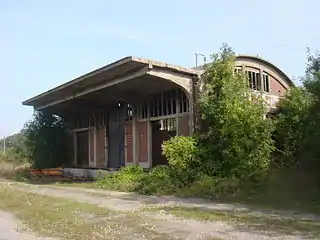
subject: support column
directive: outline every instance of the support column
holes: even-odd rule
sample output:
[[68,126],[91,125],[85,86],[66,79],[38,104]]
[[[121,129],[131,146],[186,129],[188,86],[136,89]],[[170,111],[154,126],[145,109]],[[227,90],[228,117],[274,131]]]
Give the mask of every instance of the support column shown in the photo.
[[93,166],[96,167],[97,165],[97,127],[95,126],[93,130],[94,131],[94,135],[93,139],[94,137],[93,141],[95,142],[93,142],[94,148],[93,146],[94,152],[94,161]]
[[137,143],[138,140],[137,135],[137,109],[136,107],[132,107],[133,112],[132,115],[132,135],[133,143],[132,141],[133,147],[132,145],[133,153],[133,163],[135,164],[139,164],[138,155],[138,147],[139,145]]
[[152,166],[152,128],[150,120],[150,101],[148,101],[147,107],[148,105],[147,114],[147,130],[148,152],[148,168],[151,168]]

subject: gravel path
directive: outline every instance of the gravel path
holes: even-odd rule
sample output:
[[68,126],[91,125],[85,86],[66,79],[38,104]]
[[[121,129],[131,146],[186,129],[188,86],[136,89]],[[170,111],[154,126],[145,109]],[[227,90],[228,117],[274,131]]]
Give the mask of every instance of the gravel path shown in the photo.
[[[215,239],[212,237],[217,237],[223,239],[256,240],[269,239],[285,239],[289,240],[308,239],[306,236],[299,235],[299,233],[295,233],[291,235],[280,234],[275,232],[255,231],[247,227],[238,227],[227,222],[223,221],[207,222],[195,220],[178,218],[174,216],[155,213],[148,213],[139,211],[142,207],[153,206],[177,205],[197,207],[207,209],[225,210],[248,211],[249,209],[243,205],[221,204],[214,203],[199,199],[181,199],[173,197],[168,197],[142,196],[132,193],[125,193],[102,190],[94,189],[85,189],[65,187],[57,187],[51,186],[49,187],[37,186],[26,184],[11,184],[11,187],[21,190],[38,194],[56,197],[69,198],[81,202],[94,204],[101,207],[118,211],[129,212],[133,211],[138,212],[145,217],[146,225],[151,225],[153,229],[160,233],[170,233],[176,239],[187,239],[191,240],[204,239]],[[289,212],[284,212],[283,218],[287,218],[292,217]],[[306,215],[301,218],[313,219],[317,216],[310,215]],[[265,214],[279,215],[280,213],[271,212]]]
[[0,240],[53,240],[52,238],[42,237],[37,236],[34,234],[27,233],[20,230],[24,230],[22,223],[18,220],[11,214],[7,212],[3,211],[0,211]]

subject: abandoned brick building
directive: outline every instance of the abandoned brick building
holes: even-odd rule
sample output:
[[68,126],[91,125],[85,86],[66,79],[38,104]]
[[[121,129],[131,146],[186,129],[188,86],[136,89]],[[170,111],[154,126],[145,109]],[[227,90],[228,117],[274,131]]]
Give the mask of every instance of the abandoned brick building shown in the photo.
[[[137,164],[145,168],[150,168],[157,165],[166,164],[166,160],[161,153],[161,143],[175,135],[189,135],[194,131],[195,125],[194,83],[201,75],[201,70],[185,68],[155,61],[133,57],[126,57],[59,86],[23,102],[24,105],[33,106],[35,110],[46,110],[64,118],[69,129],[70,143],[72,147],[74,167],[91,168],[117,168],[124,165]],[[269,62],[257,57],[240,55],[236,59],[236,69],[245,71],[248,75],[250,86],[253,90],[261,92],[269,107],[273,109],[279,99],[293,83],[279,68]]]

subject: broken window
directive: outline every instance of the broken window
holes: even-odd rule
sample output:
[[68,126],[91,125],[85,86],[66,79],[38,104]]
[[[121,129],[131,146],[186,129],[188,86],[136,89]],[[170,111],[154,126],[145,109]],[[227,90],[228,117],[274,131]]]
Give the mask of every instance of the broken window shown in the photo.
[[189,102],[187,97],[185,93],[180,89],[176,89],[168,91],[159,93],[151,95],[147,101],[140,105],[138,109],[138,116],[140,119],[144,119],[148,117],[148,110],[151,118],[156,117],[172,115],[179,113],[189,112]]
[[259,72],[249,71],[245,71],[246,74],[248,79],[248,86],[250,89],[257,90],[261,90],[261,79],[260,74]]
[[269,83],[270,85],[269,80],[269,75],[267,73],[263,73],[263,90],[266,92],[270,92],[270,87]]

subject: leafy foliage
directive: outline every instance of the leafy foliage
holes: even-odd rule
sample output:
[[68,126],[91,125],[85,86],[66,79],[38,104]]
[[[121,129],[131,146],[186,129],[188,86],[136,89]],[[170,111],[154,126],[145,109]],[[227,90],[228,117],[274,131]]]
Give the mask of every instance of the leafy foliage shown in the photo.
[[[291,157],[297,156],[299,152],[306,137],[306,126],[309,124],[308,119],[310,108],[313,102],[313,96],[303,87],[294,87],[290,89],[285,98],[280,101],[278,105],[279,109],[279,113],[276,119],[276,129],[275,134],[276,138],[277,148],[284,156]],[[291,162],[286,162],[289,163],[291,164]]]
[[163,155],[168,159],[169,167],[168,173],[171,174],[171,178],[175,185],[179,187],[184,187],[188,185],[192,182],[199,177],[199,164],[200,164],[198,156],[198,145],[197,138],[190,136],[175,136],[170,139],[162,144]]
[[137,186],[135,190],[142,194],[157,194],[161,195],[168,194],[172,194],[176,191],[177,187],[176,183],[177,177],[178,176],[174,175],[174,171],[168,166],[157,166],[154,168],[149,172],[144,175],[140,182]]
[[303,147],[304,154],[304,158],[310,161],[315,161],[318,167],[320,166],[320,160],[319,162],[320,154],[319,144],[320,134],[320,53],[316,51],[313,55],[309,50],[308,53],[308,60],[306,72],[306,75],[303,80],[304,85],[307,90],[312,96],[313,100],[311,106],[307,106],[309,112],[307,116],[307,122],[308,122],[305,126],[306,136]]
[[318,145],[320,134],[320,62],[320,56],[318,52],[312,54],[308,50],[308,60],[305,77],[303,79],[303,87],[299,87],[293,88],[289,91],[284,100],[280,101],[279,105],[280,113],[277,118],[277,128],[275,133],[278,149],[287,157],[291,157],[285,159],[287,164],[298,164],[313,168],[314,166],[311,162],[319,164],[320,151]]
[[163,150],[163,154],[167,157],[169,164],[168,166],[157,166],[145,174],[142,168],[136,165],[123,167],[121,170],[113,174],[110,174],[98,180],[98,184],[100,187],[124,191],[136,191],[142,194],[173,194],[177,188],[185,187],[194,181],[197,176],[194,166],[197,150],[195,137],[176,136],[165,142],[162,146]]
[[237,177],[246,176],[263,170],[267,168],[271,154],[274,149],[274,144],[272,138],[273,125],[270,119],[263,118],[266,112],[265,106],[260,96],[248,89],[246,77],[242,74],[234,74],[235,56],[231,49],[227,46],[223,46],[220,53],[212,55],[212,62],[206,66],[202,81],[202,89],[200,99],[200,105],[202,113],[202,117],[208,126],[208,131],[201,136],[200,146],[202,150],[203,171],[210,176],[230,177],[232,176]]
[[127,166],[120,169],[121,170],[112,174],[108,174],[105,176],[99,179],[97,183],[99,187],[103,188],[107,188],[115,190],[124,191],[134,191],[142,179],[144,172],[142,167],[135,165],[131,165],[133,166]]
[[31,162],[34,167],[39,168],[45,168],[56,167],[61,165],[65,163],[70,159],[68,155],[69,154],[67,141],[68,139],[66,132],[63,119],[62,119],[57,116],[50,114],[42,112],[35,112],[32,120],[26,124],[24,130],[26,139],[25,143],[27,148],[27,155]]
[[192,162],[196,161],[196,157],[197,146],[196,139],[192,137],[182,136],[175,136],[170,139],[162,144],[163,153],[164,155],[167,159],[169,163],[169,165],[175,168],[183,171],[189,167],[192,163]]
[[3,138],[0,142],[0,152],[3,152],[3,154],[8,162],[9,161],[10,161],[18,163],[22,163],[27,162],[27,158],[26,154],[27,150],[25,143],[25,137],[24,132],[23,130],[18,133],[10,135],[5,138],[6,144],[5,142],[6,147],[6,151],[5,156],[4,154],[4,140]]

